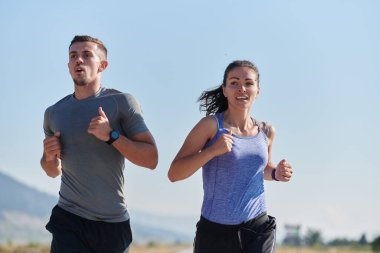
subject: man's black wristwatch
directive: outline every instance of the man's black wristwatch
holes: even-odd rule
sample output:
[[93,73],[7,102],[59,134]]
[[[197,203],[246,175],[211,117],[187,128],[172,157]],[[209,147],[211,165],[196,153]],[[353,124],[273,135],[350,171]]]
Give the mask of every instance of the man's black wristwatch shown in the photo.
[[107,141],[105,142],[110,145],[120,137],[120,133],[118,131],[114,130],[112,130],[109,135],[110,139]]

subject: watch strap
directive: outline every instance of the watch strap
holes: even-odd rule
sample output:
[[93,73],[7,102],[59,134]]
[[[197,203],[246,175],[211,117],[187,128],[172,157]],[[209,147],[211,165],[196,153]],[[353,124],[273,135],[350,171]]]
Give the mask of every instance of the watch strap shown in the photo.
[[120,135],[118,131],[114,130],[112,130],[109,135],[109,137],[110,137],[108,141],[105,142],[110,145],[120,137]]

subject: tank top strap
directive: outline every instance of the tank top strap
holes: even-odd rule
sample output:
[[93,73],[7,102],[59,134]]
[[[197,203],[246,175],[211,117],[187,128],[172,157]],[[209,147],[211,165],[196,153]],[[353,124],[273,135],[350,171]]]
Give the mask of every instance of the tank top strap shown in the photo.
[[268,123],[267,122],[257,121],[254,119],[253,119],[258,127],[260,131],[262,131],[267,137],[269,133],[269,127],[267,127]]
[[218,125],[218,129],[223,129],[224,117],[224,112],[219,113],[215,114],[215,117],[217,121]]

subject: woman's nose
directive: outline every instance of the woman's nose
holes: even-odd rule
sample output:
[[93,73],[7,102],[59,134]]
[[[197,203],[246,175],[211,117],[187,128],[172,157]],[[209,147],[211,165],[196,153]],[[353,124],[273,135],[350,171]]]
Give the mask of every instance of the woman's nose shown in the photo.
[[238,90],[241,91],[246,91],[245,85],[243,84],[239,84],[238,86]]

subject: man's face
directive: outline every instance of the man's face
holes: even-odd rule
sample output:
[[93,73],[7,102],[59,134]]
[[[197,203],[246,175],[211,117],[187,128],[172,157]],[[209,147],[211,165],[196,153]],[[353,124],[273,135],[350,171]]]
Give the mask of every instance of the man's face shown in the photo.
[[71,45],[69,52],[69,61],[68,65],[70,74],[74,81],[75,85],[81,86],[85,86],[92,83],[98,79],[100,79],[100,74],[105,68],[103,63],[106,59],[102,59],[103,55],[98,47],[97,43],[89,42],[76,42]]

